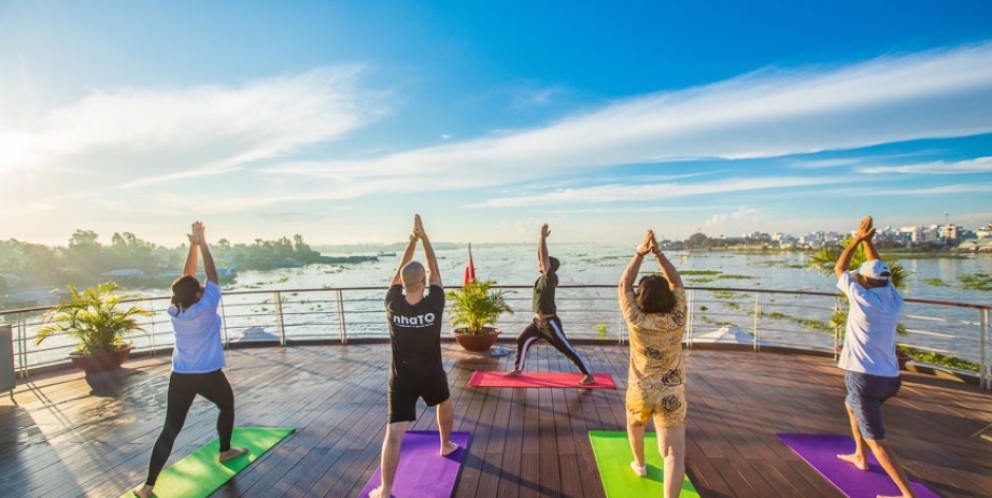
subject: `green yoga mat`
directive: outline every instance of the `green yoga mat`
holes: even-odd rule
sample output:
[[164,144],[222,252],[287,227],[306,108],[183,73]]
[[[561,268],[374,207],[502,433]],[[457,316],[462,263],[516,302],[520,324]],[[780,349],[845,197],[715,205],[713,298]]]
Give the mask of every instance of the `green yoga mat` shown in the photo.
[[[160,498],[205,498],[211,494],[294,431],[292,428],[257,428],[235,427],[232,437],[232,448],[244,447],[249,449],[249,454],[222,463],[218,461],[219,439],[215,439],[161,472],[156,482],[153,496]],[[134,498],[133,488],[121,496],[121,498]]]
[[[663,460],[657,450],[657,435],[653,432],[645,432],[645,454],[647,469],[647,476],[643,478],[637,476],[629,465],[633,458],[626,432],[614,431],[590,431],[589,435],[605,493],[608,498],[630,498],[663,496],[664,467]],[[700,498],[699,494],[687,476],[683,480],[681,498]]]

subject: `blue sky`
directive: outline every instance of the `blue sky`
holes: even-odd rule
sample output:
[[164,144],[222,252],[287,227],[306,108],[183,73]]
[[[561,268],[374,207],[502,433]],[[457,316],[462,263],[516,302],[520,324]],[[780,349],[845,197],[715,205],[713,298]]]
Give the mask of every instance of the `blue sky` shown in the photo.
[[636,242],[647,227],[674,239],[701,230],[709,235],[851,229],[869,212],[881,226],[928,225],[949,218],[971,229],[992,221],[992,8],[989,2],[835,2],[823,7],[800,2],[686,2],[668,6],[657,2],[503,2],[485,7],[475,2],[134,2],[0,1],[0,237],[63,244],[75,228],[96,230],[106,241],[114,231],[129,231],[158,243],[177,244],[191,220],[202,219],[213,237],[242,241],[300,233],[312,243],[384,242],[403,239],[413,213],[419,212],[436,241],[532,241],[545,221],[559,241]]

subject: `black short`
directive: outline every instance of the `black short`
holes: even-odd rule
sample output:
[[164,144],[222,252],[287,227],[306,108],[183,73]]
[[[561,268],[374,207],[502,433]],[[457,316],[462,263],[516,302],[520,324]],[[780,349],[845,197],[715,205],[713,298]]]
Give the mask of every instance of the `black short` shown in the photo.
[[394,380],[390,383],[388,397],[388,419],[389,424],[401,422],[412,422],[416,420],[416,405],[418,398],[423,398],[427,406],[433,407],[449,399],[450,395],[449,387],[445,373],[441,372],[437,377],[415,381],[400,381]]

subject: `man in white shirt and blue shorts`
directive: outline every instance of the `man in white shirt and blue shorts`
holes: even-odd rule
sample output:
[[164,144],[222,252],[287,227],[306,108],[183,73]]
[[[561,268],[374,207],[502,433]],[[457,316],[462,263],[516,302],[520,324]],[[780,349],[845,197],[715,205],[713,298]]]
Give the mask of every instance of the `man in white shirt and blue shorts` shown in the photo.
[[[895,343],[895,336],[903,305],[902,299],[890,282],[891,270],[881,259],[871,240],[875,233],[871,219],[869,215],[861,223],[857,232],[836,263],[837,286],[847,297],[850,304],[843,347],[838,364],[839,368],[846,370],[845,382],[848,392],[845,402],[856,446],[854,454],[836,456],[863,470],[868,469],[864,446],[869,447],[885,471],[900,489],[902,498],[916,498],[907,477],[894,452],[884,439],[885,432],[882,424],[881,403],[896,395],[901,385]],[[856,249],[863,243],[866,260],[855,273],[847,270]]]

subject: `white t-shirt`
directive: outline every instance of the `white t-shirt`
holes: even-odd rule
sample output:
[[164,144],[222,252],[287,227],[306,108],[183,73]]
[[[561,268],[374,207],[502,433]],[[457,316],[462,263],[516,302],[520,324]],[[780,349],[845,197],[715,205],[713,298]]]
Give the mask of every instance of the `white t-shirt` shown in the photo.
[[207,281],[201,300],[180,313],[177,307],[171,305],[168,311],[175,333],[175,346],[172,359],[172,371],[182,373],[206,373],[218,370],[226,366],[221,337],[221,319],[217,312],[222,290],[215,284]]
[[891,285],[866,290],[855,279],[853,272],[845,272],[838,280],[837,287],[848,297],[850,305],[843,348],[839,360],[838,367],[845,370],[886,377],[899,377],[899,369],[895,347],[896,330],[904,303],[902,298]]

